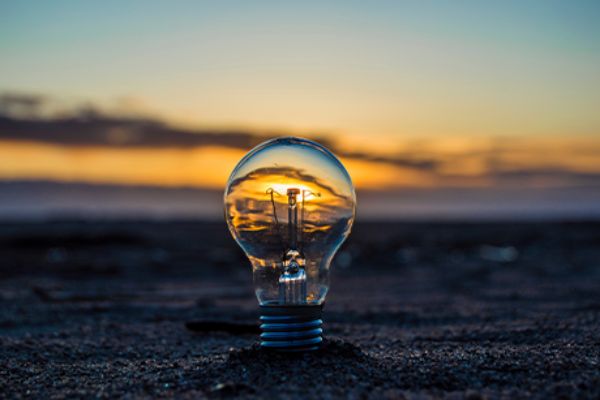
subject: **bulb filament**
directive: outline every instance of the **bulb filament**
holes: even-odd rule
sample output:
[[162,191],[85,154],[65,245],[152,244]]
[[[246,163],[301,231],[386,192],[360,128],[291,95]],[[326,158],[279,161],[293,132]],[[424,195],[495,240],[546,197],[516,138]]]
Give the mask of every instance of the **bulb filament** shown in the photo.
[[[308,195],[312,195],[316,197],[320,197],[320,193],[314,193],[309,190],[302,190],[298,188],[288,188],[286,193],[287,199],[288,223],[288,241],[287,245],[283,245],[283,241],[280,230],[279,221],[276,210],[274,195],[283,196],[271,187],[266,191],[270,196],[271,202],[273,209],[273,216],[277,233],[282,242],[283,254],[282,271],[279,280],[279,301],[283,304],[305,304],[307,296],[307,278],[305,270],[305,260],[303,252],[303,246],[304,234],[303,230],[305,221],[305,200]],[[298,219],[298,196],[301,195],[300,226]],[[300,231],[300,241],[297,239]]]
[[299,189],[293,188],[287,189],[288,203],[288,227],[290,242],[290,250],[297,250],[298,243],[297,242],[298,220],[297,196],[300,192]]

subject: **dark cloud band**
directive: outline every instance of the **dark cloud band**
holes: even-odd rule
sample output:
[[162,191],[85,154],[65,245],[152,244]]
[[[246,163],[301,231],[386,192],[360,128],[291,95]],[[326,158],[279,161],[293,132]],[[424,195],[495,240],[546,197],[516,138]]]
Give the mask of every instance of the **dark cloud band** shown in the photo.
[[[271,137],[288,135],[284,133],[259,134],[254,132],[237,130],[221,131],[182,129],[172,127],[160,120],[141,117],[122,117],[103,113],[92,107],[86,107],[62,116],[44,116],[41,112],[46,101],[46,97],[30,95],[6,94],[0,96],[0,139],[9,140],[42,142],[64,146],[93,146],[135,148],[189,148],[207,146],[222,146],[247,150]],[[402,157],[383,157],[357,152],[348,153],[335,148],[334,144],[325,137],[313,138],[341,156],[366,161],[391,164],[421,170],[433,170],[437,163],[433,160],[418,160]]]

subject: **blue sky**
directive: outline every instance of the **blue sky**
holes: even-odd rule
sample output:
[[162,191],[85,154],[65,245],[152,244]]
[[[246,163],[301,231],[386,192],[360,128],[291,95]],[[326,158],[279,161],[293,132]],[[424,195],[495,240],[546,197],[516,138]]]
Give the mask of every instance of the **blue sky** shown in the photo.
[[367,133],[377,135],[528,134],[595,133],[600,124],[595,111],[600,101],[600,3],[591,1],[439,2],[237,2],[69,1],[41,2],[15,1],[0,5],[0,89],[33,92],[100,102],[123,98],[133,99],[172,120],[192,124],[253,126],[328,131],[354,135]]
[[[558,190],[570,210],[589,210],[578,199],[597,199],[600,171],[600,1],[412,1],[344,2],[56,1],[3,1],[0,5],[0,105],[23,98],[43,99],[45,117],[81,115],[78,109],[92,107],[109,116],[122,115],[150,118],[165,124],[163,143],[169,143],[168,133],[183,129],[183,136],[210,133],[216,129],[235,130],[249,137],[263,137],[274,133],[324,139],[342,156],[359,188],[388,190],[389,205],[397,204],[400,189],[426,190],[436,207],[448,199],[443,190],[467,188],[484,195],[491,189],[501,203],[523,190],[539,193],[538,199]],[[62,121],[45,120],[49,134],[41,141],[39,131],[20,135],[0,129],[0,180],[23,179],[220,188],[245,149],[217,145],[163,150],[140,142],[139,148],[106,147],[83,137],[70,144],[63,141]],[[136,119],[126,128],[113,121],[112,131],[100,132],[100,138],[124,137],[144,124]],[[93,131],[103,121],[88,120],[87,130]],[[531,208],[530,199],[520,202]]]

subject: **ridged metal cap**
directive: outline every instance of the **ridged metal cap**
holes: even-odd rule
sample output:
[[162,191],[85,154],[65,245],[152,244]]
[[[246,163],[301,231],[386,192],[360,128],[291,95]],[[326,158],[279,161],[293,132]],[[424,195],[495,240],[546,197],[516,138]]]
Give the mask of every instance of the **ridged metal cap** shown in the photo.
[[319,349],[322,342],[322,305],[261,305],[260,327],[262,331],[260,345],[264,349],[289,352],[310,351]]

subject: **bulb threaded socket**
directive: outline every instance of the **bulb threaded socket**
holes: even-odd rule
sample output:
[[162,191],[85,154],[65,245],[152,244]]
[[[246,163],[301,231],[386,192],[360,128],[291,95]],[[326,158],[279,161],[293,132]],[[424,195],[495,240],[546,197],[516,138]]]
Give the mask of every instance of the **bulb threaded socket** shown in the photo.
[[311,351],[319,349],[322,343],[322,305],[276,305],[261,305],[260,327],[262,331],[260,344],[263,349],[288,352],[301,351]]

